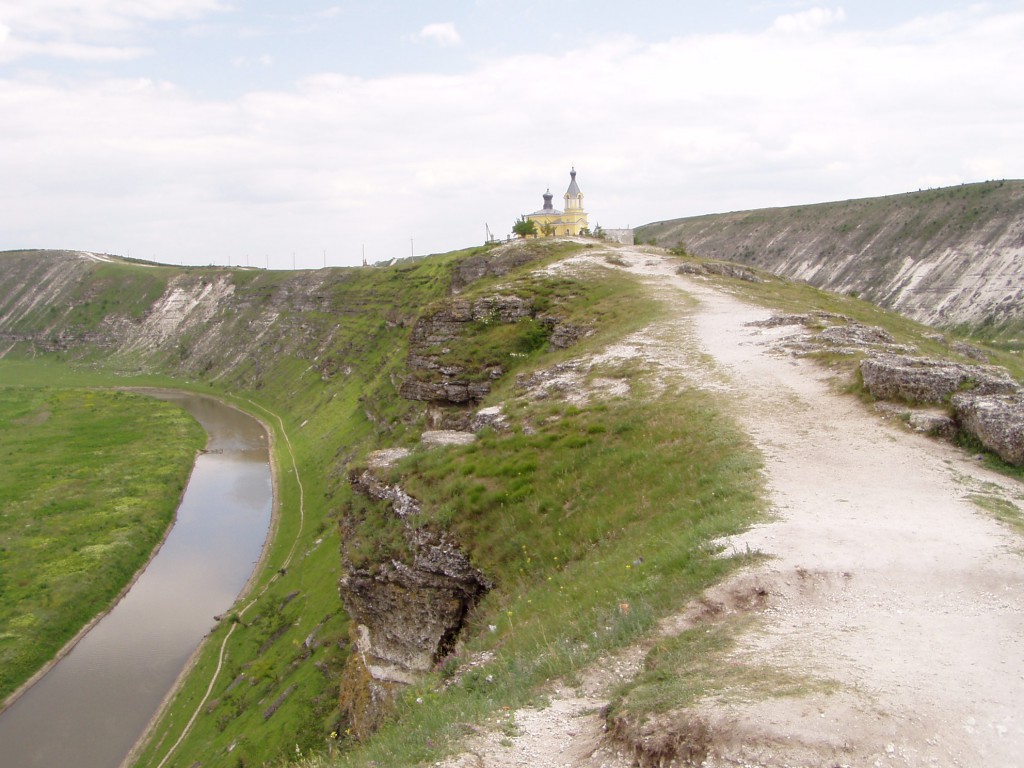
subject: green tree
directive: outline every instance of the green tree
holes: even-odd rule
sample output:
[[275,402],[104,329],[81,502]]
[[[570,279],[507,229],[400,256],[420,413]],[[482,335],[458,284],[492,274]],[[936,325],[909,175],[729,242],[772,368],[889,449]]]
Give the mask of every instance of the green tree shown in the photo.
[[513,232],[520,237],[535,236],[537,235],[537,226],[535,221],[531,219],[526,219],[524,215],[513,224]]

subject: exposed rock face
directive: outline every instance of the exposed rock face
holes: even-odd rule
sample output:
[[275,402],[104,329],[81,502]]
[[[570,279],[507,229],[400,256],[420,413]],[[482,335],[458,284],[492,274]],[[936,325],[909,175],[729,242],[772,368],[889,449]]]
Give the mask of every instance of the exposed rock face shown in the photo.
[[755,321],[748,324],[756,327],[773,328],[799,325],[819,331],[812,335],[801,335],[784,339],[781,344],[795,354],[811,354],[819,352],[848,355],[890,353],[912,353],[915,347],[895,343],[894,337],[883,328],[863,324],[847,316],[825,312],[813,312],[806,314],[775,315],[765,320]]
[[736,264],[718,262],[698,263],[687,262],[677,267],[677,273],[687,275],[715,275],[733,278],[754,283],[764,283],[763,279],[750,269]]
[[471,283],[488,276],[502,276],[515,269],[543,257],[543,253],[535,247],[530,247],[523,241],[515,241],[489,251],[466,258],[457,266],[452,278],[452,291],[457,293]]
[[816,311],[804,314],[790,314],[774,315],[767,319],[748,323],[749,326],[771,328],[798,325],[810,328],[818,327],[833,322],[854,322],[849,316],[832,313]]
[[590,333],[592,329],[582,326],[561,322],[557,318],[547,317],[540,320],[551,327],[551,333],[549,343],[551,349],[566,349],[574,345],[582,338]]
[[1003,369],[995,367],[967,365],[939,359],[891,355],[881,355],[863,360],[860,369],[865,387],[873,397],[886,400],[902,400],[914,403],[942,403],[959,391],[969,388],[973,394],[982,395],[1018,392],[1019,387],[1016,381]]
[[811,336],[786,341],[783,345],[798,354],[811,354],[819,352],[827,352],[833,354],[852,355],[889,353],[890,354],[908,354],[915,351],[914,346],[897,344],[891,334],[879,327],[866,325],[852,320],[845,323],[832,325]]
[[513,295],[493,295],[477,299],[472,306],[472,318],[477,321],[485,322],[495,318],[503,323],[513,323],[532,315],[532,307],[530,302],[520,297]]
[[835,325],[824,329],[818,335],[818,339],[827,343],[838,346],[846,345],[857,346],[888,345],[896,343],[894,337],[884,329],[853,322],[845,325]]
[[1024,282],[1021,278],[1024,255],[1024,181],[996,181],[887,197],[701,216],[646,225],[637,230],[638,239],[672,247],[683,242],[689,252],[703,258],[735,262],[804,281],[836,293],[853,294],[931,325],[1001,323],[1024,319]]
[[478,402],[489,394],[491,385],[487,382],[473,382],[454,380],[445,380],[437,382],[422,381],[413,377],[403,382],[399,390],[401,397],[411,400],[458,405],[474,402]]
[[414,325],[410,338],[410,351],[407,358],[407,366],[411,374],[399,387],[399,394],[406,399],[428,402],[438,405],[473,405],[490,394],[492,382],[506,373],[503,365],[493,363],[474,371],[452,357],[452,350],[471,330],[471,324],[512,324],[535,319],[547,329],[549,343],[552,348],[568,348],[589,332],[588,328],[564,322],[553,314],[537,315],[530,300],[511,294],[495,294],[470,301],[459,298],[451,299],[435,310],[422,316]]
[[422,433],[421,438],[421,443],[426,446],[431,447],[458,445],[469,445],[476,441],[476,436],[473,432],[461,430],[429,430]]
[[474,432],[485,428],[489,428],[499,431],[508,429],[508,419],[504,412],[502,404],[481,409],[474,414],[469,423],[470,429]]
[[440,344],[453,340],[462,333],[463,325],[473,319],[472,307],[468,301],[457,299],[453,299],[429,314],[422,316],[414,325],[410,339],[411,343],[421,347]]
[[531,307],[529,302],[518,296],[500,294],[478,299],[472,303],[462,299],[453,299],[417,320],[412,330],[407,365],[411,375],[399,387],[399,394],[406,399],[446,405],[464,405],[478,402],[490,393],[490,382],[501,377],[505,371],[500,365],[491,365],[483,370],[469,371],[464,366],[449,359],[450,345],[458,341],[466,332],[469,324],[494,322],[515,323],[531,316]]
[[961,341],[955,341],[949,346],[953,351],[975,361],[986,363],[989,361],[988,353],[984,350],[974,345]]
[[995,453],[1006,462],[1015,466],[1024,466],[1024,394],[982,395],[971,392],[954,395],[952,402],[954,412],[963,429],[977,437],[985,447]]
[[357,735],[366,736],[379,725],[399,686],[411,683],[452,649],[468,612],[492,586],[449,534],[409,523],[422,510],[419,502],[398,486],[384,483],[370,469],[351,474],[352,489],[374,500],[389,502],[392,514],[403,522],[403,536],[410,556],[378,563],[372,568],[355,566],[349,549],[351,538],[342,534],[342,557],[345,571],[340,581],[340,595],[354,623],[357,653],[351,656],[341,699]]

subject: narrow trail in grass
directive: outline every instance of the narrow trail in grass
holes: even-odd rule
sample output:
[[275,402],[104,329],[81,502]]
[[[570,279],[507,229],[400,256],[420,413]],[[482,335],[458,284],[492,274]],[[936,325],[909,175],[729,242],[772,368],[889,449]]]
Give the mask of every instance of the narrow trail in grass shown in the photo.
[[[666,318],[607,352],[609,356],[644,358],[662,377],[676,377],[720,393],[761,450],[774,518],[727,543],[738,551],[759,550],[771,558],[712,589],[712,599],[744,593],[764,594],[726,663],[809,681],[799,695],[769,696],[739,686],[699,700],[685,717],[695,728],[697,766],[1016,766],[1024,749],[1024,560],[1021,539],[969,500],[979,493],[1021,506],[1024,485],[987,471],[962,451],[881,420],[856,399],[835,392],[824,369],[777,351],[776,342],[795,331],[793,326],[770,329],[747,325],[773,313],[742,302],[707,282],[675,275],[675,262],[658,251],[615,249],[618,267],[643,278],[672,309]],[[618,768],[636,764],[602,739],[602,708],[613,684],[638,672],[644,649],[637,646],[602,665],[575,687],[553,687],[548,708],[516,711],[503,731],[474,737],[463,754],[446,762],[444,768],[503,768],[507,766]],[[604,254],[593,252],[567,261],[562,268],[609,267]],[[662,623],[662,633],[671,634],[693,624],[683,613]]]

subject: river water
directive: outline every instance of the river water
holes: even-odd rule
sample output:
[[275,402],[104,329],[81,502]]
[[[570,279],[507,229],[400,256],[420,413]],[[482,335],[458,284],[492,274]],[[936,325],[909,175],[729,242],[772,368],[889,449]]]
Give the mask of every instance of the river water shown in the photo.
[[215,624],[214,616],[228,610],[248,580],[261,553],[269,529],[273,496],[267,441],[263,427],[252,418],[213,399],[182,393],[160,392],[156,396],[179,404],[195,417],[208,433],[207,452],[199,456],[178,510],[176,523],[159,552],[123,599],[55,666],[0,717],[0,768],[75,766],[79,768],[116,768],[140,736],[196,647]]

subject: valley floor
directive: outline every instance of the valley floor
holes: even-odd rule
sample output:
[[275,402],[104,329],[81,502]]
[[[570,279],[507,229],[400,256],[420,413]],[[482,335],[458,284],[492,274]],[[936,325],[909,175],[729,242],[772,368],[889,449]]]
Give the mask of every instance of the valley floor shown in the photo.
[[[729,550],[757,550],[771,557],[713,589],[704,602],[726,614],[747,610],[753,617],[730,659],[767,671],[778,670],[816,682],[799,695],[769,698],[741,690],[700,700],[688,717],[702,725],[702,766],[1014,766],[1024,749],[1024,563],[1022,539],[977,506],[971,496],[995,498],[1020,506],[1024,485],[986,471],[965,453],[882,420],[854,398],[835,392],[824,369],[776,350],[776,343],[794,327],[768,329],[747,324],[771,315],[699,280],[676,275],[672,259],[638,248],[614,250],[616,264],[641,278],[673,308],[664,322],[607,351],[608,356],[644,358],[662,374],[715,389],[734,404],[738,417],[764,455],[773,519],[726,543]],[[506,766],[617,768],[636,764],[602,740],[602,709],[614,684],[639,670],[645,649],[637,647],[607,661],[573,687],[553,687],[548,708],[515,712],[502,732],[478,735],[445,768],[502,768]],[[665,635],[693,625],[699,611],[681,606],[681,615],[662,624]],[[610,263],[593,250],[562,265],[566,270]]]

